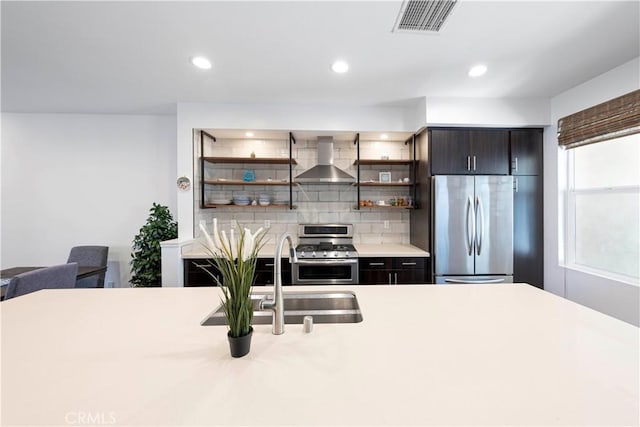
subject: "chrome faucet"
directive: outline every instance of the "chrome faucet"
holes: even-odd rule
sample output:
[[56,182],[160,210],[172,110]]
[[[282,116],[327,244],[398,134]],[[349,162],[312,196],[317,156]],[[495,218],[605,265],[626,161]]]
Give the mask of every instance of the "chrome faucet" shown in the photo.
[[280,335],[284,333],[284,301],[282,288],[281,265],[281,254],[285,240],[289,243],[290,262],[294,263],[297,262],[297,258],[293,242],[289,233],[283,233],[280,238],[277,245],[274,257],[274,293],[273,300],[263,299],[260,303],[260,310],[273,310],[272,327],[272,333],[276,335]]

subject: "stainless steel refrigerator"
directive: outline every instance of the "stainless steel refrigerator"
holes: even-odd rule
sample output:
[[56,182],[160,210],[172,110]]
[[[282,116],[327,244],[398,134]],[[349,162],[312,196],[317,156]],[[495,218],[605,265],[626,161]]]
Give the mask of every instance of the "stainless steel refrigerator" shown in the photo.
[[488,176],[442,175],[433,177],[432,181],[433,201],[433,239],[434,275],[436,284],[475,283],[511,283],[513,279],[513,176]]

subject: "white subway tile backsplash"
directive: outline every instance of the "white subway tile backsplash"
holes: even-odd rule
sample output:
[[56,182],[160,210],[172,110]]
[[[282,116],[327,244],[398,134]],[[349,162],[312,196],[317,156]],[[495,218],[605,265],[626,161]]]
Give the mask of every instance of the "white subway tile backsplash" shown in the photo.
[[321,223],[338,223],[339,221],[339,214],[334,212],[320,212],[318,216],[320,224]]
[[381,244],[382,242],[382,236],[378,234],[360,234],[360,243],[365,244]]

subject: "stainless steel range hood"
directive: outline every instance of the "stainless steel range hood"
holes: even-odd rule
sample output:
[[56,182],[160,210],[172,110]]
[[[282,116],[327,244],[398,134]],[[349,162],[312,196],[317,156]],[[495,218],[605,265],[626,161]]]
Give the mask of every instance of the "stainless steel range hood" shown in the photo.
[[337,167],[333,163],[333,151],[334,147],[333,137],[327,136],[318,137],[318,164],[304,172],[294,178],[294,182],[305,183],[351,183],[355,182],[355,178]]

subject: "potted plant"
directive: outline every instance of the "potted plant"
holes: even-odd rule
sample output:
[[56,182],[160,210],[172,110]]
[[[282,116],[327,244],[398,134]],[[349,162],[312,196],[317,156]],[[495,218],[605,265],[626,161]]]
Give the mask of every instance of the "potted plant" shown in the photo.
[[209,235],[204,224],[199,225],[205,239],[204,246],[211,257],[209,261],[220,272],[221,280],[208,270],[206,270],[213,278],[218,286],[222,289],[222,304],[228,325],[228,338],[232,357],[242,357],[249,352],[252,333],[253,307],[251,297],[251,290],[255,280],[255,272],[258,253],[264,244],[266,232],[262,227],[252,234],[249,229],[239,227],[238,236],[232,228],[229,234],[218,229],[217,219],[213,219],[213,235]]
[[158,204],[154,202],[150,210],[150,214],[145,225],[143,225],[133,240],[133,250],[131,254],[132,259],[130,263],[132,275],[130,282],[134,287],[156,287],[161,286],[161,251],[160,242],[166,240],[173,239],[178,237],[178,227],[171,214],[168,207]]

